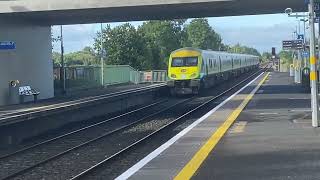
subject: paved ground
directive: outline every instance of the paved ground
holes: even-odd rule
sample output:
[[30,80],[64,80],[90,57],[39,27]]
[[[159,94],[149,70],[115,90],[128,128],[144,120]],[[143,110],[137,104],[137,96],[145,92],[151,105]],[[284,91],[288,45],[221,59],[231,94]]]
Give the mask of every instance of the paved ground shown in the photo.
[[245,110],[241,113],[236,122],[226,135],[215,148],[199,169],[193,179],[208,179],[231,180],[237,179],[246,180],[282,180],[286,179],[301,180],[309,180],[320,179],[320,129],[311,128],[310,96],[300,86],[294,85],[287,73],[271,73],[269,80],[262,87],[251,101]]

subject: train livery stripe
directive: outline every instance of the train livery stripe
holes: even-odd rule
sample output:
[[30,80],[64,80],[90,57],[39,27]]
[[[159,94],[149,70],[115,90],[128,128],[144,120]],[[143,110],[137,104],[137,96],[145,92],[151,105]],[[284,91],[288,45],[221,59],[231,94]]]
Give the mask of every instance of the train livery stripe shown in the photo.
[[268,77],[269,73],[267,73],[263,79],[262,79],[258,85],[244,100],[239,106],[238,108],[233,111],[233,112],[227,119],[217,130],[210,138],[199,150],[187,164],[178,174],[174,179],[175,180],[183,180],[190,179],[195,173],[199,168],[200,166],[208,156],[221,139],[243,110],[247,105],[257,91],[265,81]]

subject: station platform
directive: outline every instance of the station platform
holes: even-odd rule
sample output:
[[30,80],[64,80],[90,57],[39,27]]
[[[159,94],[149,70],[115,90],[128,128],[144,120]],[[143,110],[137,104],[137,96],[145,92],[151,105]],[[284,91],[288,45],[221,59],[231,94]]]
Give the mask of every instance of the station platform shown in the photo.
[[[124,112],[134,108],[154,103],[155,102],[166,96],[167,88],[166,83],[157,83],[153,84],[146,84],[127,86],[120,86],[102,89],[97,89],[96,92],[101,92],[94,95],[88,96],[70,97],[51,99],[39,102],[34,104],[30,103],[18,105],[0,107],[0,148],[21,146],[31,138],[52,133],[56,135],[61,133],[56,130],[65,128],[65,132],[84,126],[81,124],[84,123],[90,124],[90,123],[99,121],[114,113]],[[88,92],[89,94],[93,92]]]
[[65,108],[75,106],[80,104],[78,103],[84,103],[89,100],[92,100],[99,97],[111,95],[117,93],[125,92],[141,88],[150,87],[155,85],[149,84],[131,84],[129,85],[122,85],[114,86],[106,88],[102,88],[92,89],[84,91],[81,91],[74,93],[67,94],[63,96],[58,96],[54,98],[44,100],[40,100],[35,103],[33,102],[29,102],[21,104],[12,105],[4,106],[0,106],[0,124],[8,119],[25,116],[30,116],[30,114],[34,114],[54,110],[61,108]]
[[250,180],[279,180],[288,179],[301,180],[320,179],[320,145],[319,141],[320,128],[313,128],[311,124],[310,95],[301,86],[294,84],[293,80],[287,73],[269,72],[263,74],[226,100],[150,154],[119,176],[117,179],[137,179],[141,180],[148,179],[158,180],[163,179],[208,179],[231,180],[237,179]]

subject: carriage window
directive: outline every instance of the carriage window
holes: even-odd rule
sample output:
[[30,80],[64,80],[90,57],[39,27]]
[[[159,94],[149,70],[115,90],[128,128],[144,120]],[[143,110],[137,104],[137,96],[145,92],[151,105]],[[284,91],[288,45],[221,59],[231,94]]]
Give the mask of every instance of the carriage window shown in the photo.
[[186,67],[197,66],[198,64],[198,58],[196,57],[188,57],[184,58],[173,58],[172,61],[171,66],[174,67],[179,67],[188,66]]

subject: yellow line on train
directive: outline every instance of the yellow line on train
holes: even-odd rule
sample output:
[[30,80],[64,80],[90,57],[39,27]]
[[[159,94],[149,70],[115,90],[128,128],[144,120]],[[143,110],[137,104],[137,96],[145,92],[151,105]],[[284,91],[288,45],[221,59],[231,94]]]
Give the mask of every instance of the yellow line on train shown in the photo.
[[[186,165],[178,174],[174,179],[175,180],[186,180],[192,178],[192,177],[196,172],[207,157],[227,131],[237,118],[240,114],[242,111],[253,97],[255,93],[254,91],[253,93],[249,94],[239,106],[238,108],[233,111],[233,112],[227,119],[217,130],[210,138],[199,150],[193,157]],[[258,90],[264,82],[265,82],[269,75],[269,73],[267,73],[263,79],[259,82],[257,90]]]

